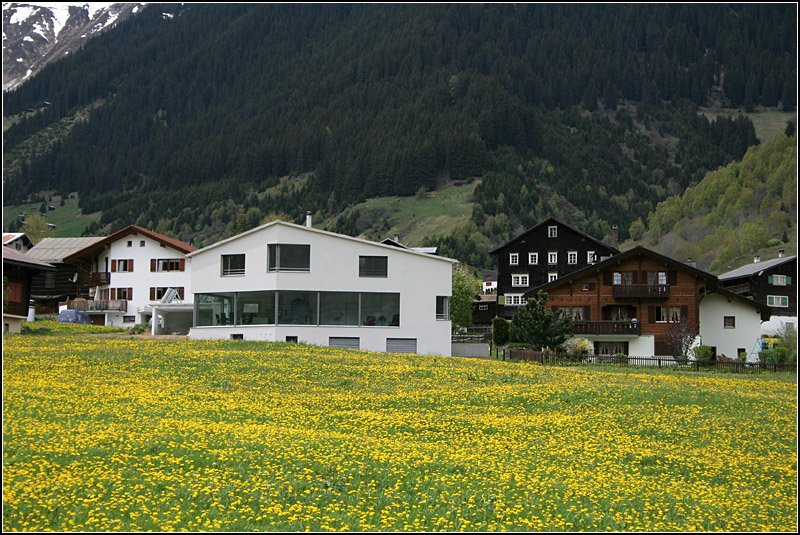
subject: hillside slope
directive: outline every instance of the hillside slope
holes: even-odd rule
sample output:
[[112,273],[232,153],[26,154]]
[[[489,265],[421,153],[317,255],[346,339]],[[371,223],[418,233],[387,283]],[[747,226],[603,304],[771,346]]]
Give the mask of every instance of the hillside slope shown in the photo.
[[[4,94],[4,114],[38,110],[4,131],[4,202],[21,205],[42,191],[78,192],[84,213],[103,212],[101,225],[112,228],[135,223],[183,238],[220,239],[240,228],[235,217],[243,209],[252,224],[272,213],[285,213],[299,221],[307,209],[331,217],[369,198],[414,195],[478,177],[466,235],[494,244],[548,216],[558,216],[601,239],[617,223],[624,239],[631,222],[647,216],[659,202],[697,182],[707,171],[741,158],[757,140],[752,122],[747,117],[706,119],[697,111],[710,100],[732,107],[747,104],[793,110],[796,82],[795,6],[723,5],[572,6],[568,5],[290,5],[154,4],[89,42],[79,52],[53,64],[18,89]],[[90,110],[87,119],[37,135],[81,110]],[[308,177],[295,187],[264,196],[287,177]],[[26,145],[32,138],[49,140],[46,147]],[[447,240],[442,228],[429,233]],[[453,254],[462,255],[463,246],[452,246]]]
[[776,257],[778,249],[785,249],[789,255],[797,253],[797,139],[793,136],[778,135],[768,142],[750,149],[740,162],[735,162],[710,173],[695,186],[688,188],[684,194],[672,197],[662,202],[650,216],[640,243],[678,259],[695,258],[699,267],[715,273],[720,273],[752,261],[753,254],[758,254],[764,259]]

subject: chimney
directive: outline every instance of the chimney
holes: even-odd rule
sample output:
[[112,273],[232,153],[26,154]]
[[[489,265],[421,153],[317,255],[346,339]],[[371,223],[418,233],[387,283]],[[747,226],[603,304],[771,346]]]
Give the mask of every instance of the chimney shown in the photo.
[[312,226],[312,215],[311,211],[307,211],[306,216],[306,220],[305,225],[306,227],[311,228]]
[[778,258],[783,258],[785,255],[785,251],[784,249],[780,249],[778,252]]
[[690,258],[688,258],[686,264],[690,266],[691,267],[695,268],[696,266],[696,262],[695,262]]
[[760,256],[756,255],[754,258],[753,262],[755,263],[759,263],[761,261]]
[[399,244],[400,243],[399,240],[399,235],[394,235],[394,241]]
[[618,226],[615,224],[611,226],[611,244],[613,247],[617,247],[619,245]]

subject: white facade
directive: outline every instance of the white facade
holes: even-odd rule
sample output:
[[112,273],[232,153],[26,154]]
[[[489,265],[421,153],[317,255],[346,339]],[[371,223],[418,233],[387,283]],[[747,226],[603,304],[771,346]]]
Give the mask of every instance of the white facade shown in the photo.
[[760,348],[761,328],[762,319],[759,310],[755,307],[734,299],[716,293],[705,296],[701,299],[699,308],[700,316],[700,341],[703,345],[716,347],[716,354],[735,359],[741,350],[745,351],[749,362],[757,361]]
[[[190,331],[191,339],[218,339],[241,338],[246,340],[295,341],[323,346],[346,346],[381,352],[398,350],[426,354],[451,355],[449,309],[454,260],[372,242],[298,225],[276,221],[186,255],[190,265],[195,307],[194,327]],[[277,257],[298,251],[300,260],[286,268]],[[362,269],[365,262],[376,269],[371,272]]]
[[[184,253],[148,236],[137,233],[129,233],[106,245],[94,259],[91,268],[93,273],[109,273],[110,283],[90,288],[90,297],[95,301],[126,302],[125,311],[104,311],[106,326],[129,326],[151,322],[152,316],[152,306],[158,304],[166,288],[182,289],[183,298],[179,300],[185,304],[192,304],[192,293],[189,266]],[[160,317],[154,324],[160,332],[187,331],[190,326],[190,315],[187,310],[181,319]],[[182,259],[184,271],[179,270]]]
[[785,333],[790,333],[797,330],[797,316],[784,316],[772,315],[768,321],[761,324],[761,332],[762,336],[770,337],[775,336],[781,336]]

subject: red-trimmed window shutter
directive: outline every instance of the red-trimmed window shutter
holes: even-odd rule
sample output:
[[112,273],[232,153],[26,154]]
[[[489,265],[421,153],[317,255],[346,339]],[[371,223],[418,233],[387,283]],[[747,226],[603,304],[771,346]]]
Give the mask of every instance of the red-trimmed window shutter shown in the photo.
[[128,293],[127,300],[133,300],[133,288],[128,288]]
[[[184,298],[184,287],[179,287],[178,290],[178,295],[181,300],[185,299]],[[183,262],[182,260],[181,262]]]
[[150,293],[149,298],[152,302],[153,301],[156,299],[156,288],[152,287],[150,287],[149,292]]
[[656,311],[655,306],[649,306],[648,309],[648,314],[649,318],[648,319],[649,323],[655,323],[656,321]]
[[151,272],[155,272],[157,269],[157,260],[155,259],[150,259],[150,270]]
[[[179,271],[183,272],[184,270],[185,272],[185,259],[180,259],[179,264]],[[183,298],[182,295],[181,298]]]
[[116,260],[112,260],[111,263],[111,271],[112,273],[116,272],[117,268],[117,262]]
[[[110,300],[116,300],[116,288],[111,288],[110,293]],[[112,265],[113,267],[113,263],[112,261]]]
[[134,270],[134,261],[133,259],[129,259],[128,262],[128,270],[129,272],[133,272]]

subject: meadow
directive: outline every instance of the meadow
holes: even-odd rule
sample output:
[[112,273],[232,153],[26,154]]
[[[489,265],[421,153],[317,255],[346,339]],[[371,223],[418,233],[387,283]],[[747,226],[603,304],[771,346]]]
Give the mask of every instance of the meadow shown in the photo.
[[158,340],[138,336],[96,334],[100,329],[36,324],[31,334],[3,336],[3,529],[17,531],[501,531],[795,531],[797,527],[797,377],[784,374],[739,375],[618,368],[562,368],[486,360],[357,352],[292,344]]

